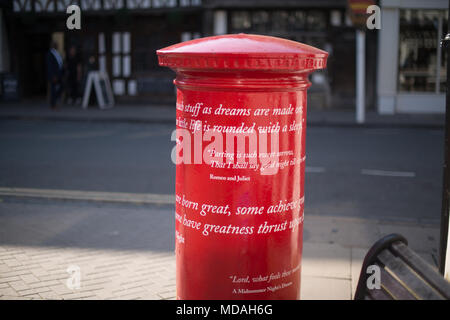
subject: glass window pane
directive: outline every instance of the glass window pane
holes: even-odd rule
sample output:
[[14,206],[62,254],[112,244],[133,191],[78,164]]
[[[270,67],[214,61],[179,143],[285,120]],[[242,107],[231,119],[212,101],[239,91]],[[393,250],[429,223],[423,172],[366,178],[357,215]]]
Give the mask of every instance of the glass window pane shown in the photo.
[[272,21],[273,25],[272,30],[275,32],[286,32],[288,28],[289,19],[289,15],[287,11],[278,10],[273,13],[273,16]]
[[252,20],[253,30],[258,33],[265,33],[270,30],[270,20],[269,13],[266,11],[259,10],[261,11],[257,11],[253,12],[252,16]]
[[307,26],[308,30],[319,31],[325,30],[326,26],[326,21],[327,21],[326,17],[325,12],[321,11],[309,11],[307,15]]
[[417,10],[407,9],[400,11],[399,59],[399,74],[398,78],[399,86],[399,91],[406,92],[435,92],[436,88],[437,58],[437,50],[439,41],[438,36],[439,15],[444,11],[434,10]]
[[297,10],[292,12],[291,12],[289,16],[289,23],[290,27],[294,30],[300,30],[305,29],[306,19],[306,13],[303,11]]
[[250,15],[249,12],[245,11],[234,11],[232,15],[232,27],[234,32],[238,32],[244,30],[250,29],[251,25]]
[[[446,92],[446,88],[447,74],[446,75],[447,67],[447,50],[441,48],[441,57],[440,78],[440,92]],[[447,33],[448,27],[448,10],[445,10],[444,14],[443,12],[442,34],[441,38],[444,38]]]

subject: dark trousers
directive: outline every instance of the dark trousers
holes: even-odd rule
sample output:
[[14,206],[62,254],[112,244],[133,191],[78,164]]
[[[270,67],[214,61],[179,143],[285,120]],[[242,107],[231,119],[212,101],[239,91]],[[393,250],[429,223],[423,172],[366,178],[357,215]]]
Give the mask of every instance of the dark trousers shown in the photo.
[[57,107],[56,106],[56,104],[62,92],[62,88],[61,81],[57,80],[59,81],[51,81],[50,84],[50,106],[53,108]]

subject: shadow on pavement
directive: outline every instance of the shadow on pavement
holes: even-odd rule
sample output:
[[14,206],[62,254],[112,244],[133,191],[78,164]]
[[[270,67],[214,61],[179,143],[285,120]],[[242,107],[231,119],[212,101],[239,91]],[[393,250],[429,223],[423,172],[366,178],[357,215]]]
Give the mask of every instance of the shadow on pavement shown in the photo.
[[103,203],[68,201],[52,201],[8,198],[0,202],[0,245],[34,246],[47,247],[72,247],[98,249],[151,251],[170,252],[174,250],[174,206],[140,205],[120,205]]

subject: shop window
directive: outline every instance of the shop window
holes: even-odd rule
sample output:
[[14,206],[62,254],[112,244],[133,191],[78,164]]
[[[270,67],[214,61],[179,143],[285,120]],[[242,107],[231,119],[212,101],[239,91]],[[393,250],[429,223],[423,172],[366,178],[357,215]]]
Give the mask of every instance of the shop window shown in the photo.
[[330,13],[330,25],[333,26],[337,27],[341,26],[342,22],[342,14],[340,10],[332,10]]
[[275,32],[285,32],[288,30],[289,22],[289,13],[286,11],[282,10],[278,10],[278,11],[273,12],[273,17],[272,19],[273,23],[272,30]]
[[290,28],[294,30],[301,30],[305,29],[306,21],[306,12],[298,10],[294,11],[291,11],[289,15],[289,20],[288,18]]
[[101,32],[101,33],[98,34],[98,58],[99,70],[106,73],[107,72],[106,61],[106,55],[105,57],[106,51],[105,38],[105,34]]
[[249,10],[247,11],[233,11],[231,14],[231,29],[233,33],[241,32],[268,33],[286,33],[298,31],[325,31],[327,26],[328,16],[325,11],[315,10],[304,11],[302,10],[278,10],[274,11],[258,10]]
[[[159,68],[157,54],[152,54],[157,50],[181,41],[181,37],[180,33],[169,33],[159,34],[135,33],[133,35],[131,59],[132,70],[134,74],[139,74],[156,71],[159,72],[167,72],[160,67]],[[192,38],[200,37],[200,33],[191,33]]]
[[97,57],[96,34],[86,34],[79,38],[82,56],[82,59],[85,64],[85,68],[86,72],[93,70],[98,68],[97,61],[96,57]]
[[264,33],[268,32],[271,28],[270,21],[270,17],[268,12],[266,11],[261,10],[253,12],[252,17],[252,28],[255,32],[260,33]]
[[112,35],[112,75],[114,79],[113,82],[113,88],[114,94],[119,95],[126,94],[126,80],[128,80],[131,75],[131,36],[130,32],[114,32]]
[[158,64],[157,63],[157,59],[155,55],[149,54],[149,52],[153,52],[157,49],[157,45],[152,42],[153,38],[148,35],[144,34],[136,34],[134,40],[133,60],[133,64],[134,69],[138,72],[143,71],[148,71],[157,68]]
[[327,20],[325,12],[321,11],[309,11],[307,17],[307,29],[310,30],[317,31],[321,31],[325,30],[327,24]]
[[237,11],[232,13],[232,26],[233,30],[237,31],[241,31],[250,29],[251,27],[251,22],[250,13],[247,11]]
[[408,9],[400,11],[399,53],[398,91],[403,92],[441,92],[445,91],[446,68],[446,60],[445,50],[441,50],[439,43],[443,36],[444,30],[447,30],[447,12],[443,10],[416,10]]
[[112,51],[113,55],[112,60],[112,73],[114,77],[129,77],[131,73],[131,68],[130,45],[130,32],[124,32],[122,33],[118,32],[114,32],[112,39]]

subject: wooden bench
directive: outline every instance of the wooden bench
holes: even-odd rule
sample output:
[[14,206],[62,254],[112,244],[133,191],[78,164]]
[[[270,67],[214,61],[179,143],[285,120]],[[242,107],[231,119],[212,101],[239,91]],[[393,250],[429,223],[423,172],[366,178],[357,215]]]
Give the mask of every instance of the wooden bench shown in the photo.
[[[437,270],[430,265],[409,248],[407,240],[399,234],[391,234],[377,241],[368,252],[364,260],[354,298],[356,300],[446,300],[450,299],[450,284],[439,274]],[[368,280],[373,284],[374,269],[379,270],[379,289],[369,289],[367,284]],[[378,267],[370,267],[368,273],[367,268],[374,265]]]

